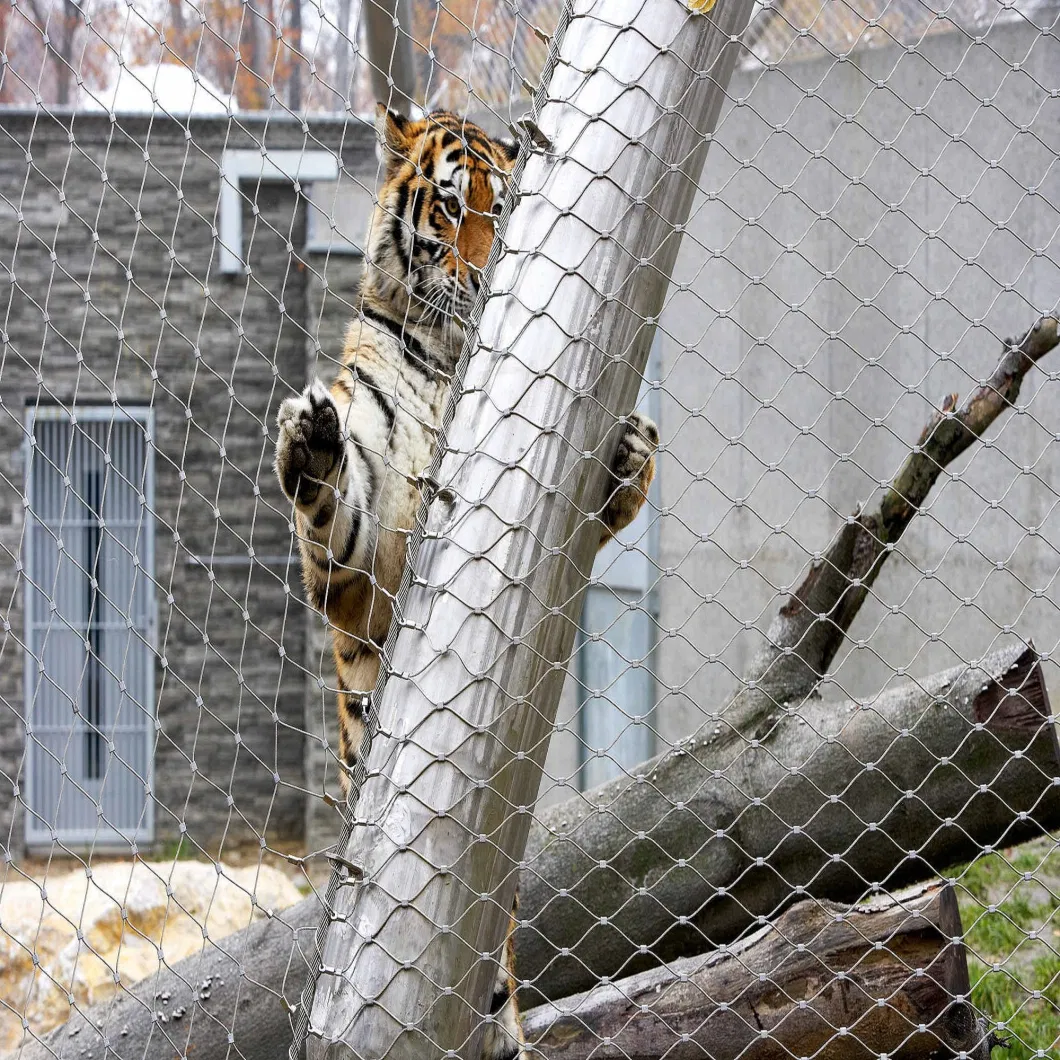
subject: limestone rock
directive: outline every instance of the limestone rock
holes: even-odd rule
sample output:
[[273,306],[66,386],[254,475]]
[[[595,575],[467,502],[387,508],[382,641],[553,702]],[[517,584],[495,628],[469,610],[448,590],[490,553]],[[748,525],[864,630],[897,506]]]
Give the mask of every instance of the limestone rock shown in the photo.
[[[170,964],[202,949],[206,939],[218,940],[272,911],[286,908],[301,899],[297,887],[282,872],[267,866],[233,867],[190,861],[162,862],[110,862],[38,881],[26,878],[10,868],[0,880],[0,1052],[18,1047],[23,1035],[23,1017],[32,1033],[42,1033],[67,1020],[71,998],[79,1005],[92,1004],[154,973],[163,959]],[[159,1009],[165,1012],[165,999],[159,999]]]

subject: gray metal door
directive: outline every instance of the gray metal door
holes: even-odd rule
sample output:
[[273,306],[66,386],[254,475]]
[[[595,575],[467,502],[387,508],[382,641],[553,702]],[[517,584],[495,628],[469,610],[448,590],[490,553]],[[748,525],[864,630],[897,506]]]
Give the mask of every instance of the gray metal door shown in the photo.
[[79,408],[73,413],[61,408],[43,407],[27,410],[26,652],[27,806],[26,838],[29,845],[121,846],[153,838],[152,745],[155,709],[154,668],[153,520],[151,422],[149,409]]

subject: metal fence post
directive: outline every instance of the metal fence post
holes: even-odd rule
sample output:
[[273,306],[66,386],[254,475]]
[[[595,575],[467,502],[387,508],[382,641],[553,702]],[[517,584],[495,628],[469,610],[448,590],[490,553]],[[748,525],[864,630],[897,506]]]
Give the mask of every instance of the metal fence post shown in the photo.
[[309,1057],[409,1058],[443,1054],[474,1057],[509,912],[580,604],[600,535],[591,513],[600,505],[621,415],[632,406],[711,134],[753,4],[748,0],[725,0],[707,15],[674,0],[578,0],[570,13],[537,122],[551,146],[529,156],[451,424],[421,544],[378,708],[379,721],[345,859],[350,876],[333,909],[311,1016]]

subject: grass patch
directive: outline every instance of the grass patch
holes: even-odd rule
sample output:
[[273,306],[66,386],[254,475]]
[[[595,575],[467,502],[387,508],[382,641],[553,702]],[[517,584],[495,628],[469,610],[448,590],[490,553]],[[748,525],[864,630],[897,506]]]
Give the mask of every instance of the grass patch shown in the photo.
[[153,856],[156,861],[168,862],[202,859],[204,855],[186,836],[182,836],[178,839],[166,841],[156,845]]
[[1010,1038],[1011,1050],[1004,1055],[1016,1060],[1057,1056],[1060,1049],[1060,849],[1053,839],[1045,839],[999,855],[987,855],[954,873],[965,936],[974,1004],[997,1032]]

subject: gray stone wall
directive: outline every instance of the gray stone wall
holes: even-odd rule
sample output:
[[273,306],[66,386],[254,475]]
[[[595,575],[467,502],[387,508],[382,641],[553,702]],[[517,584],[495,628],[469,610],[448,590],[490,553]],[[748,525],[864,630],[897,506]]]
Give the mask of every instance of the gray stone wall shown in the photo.
[[339,303],[308,294],[326,272],[337,296],[356,281],[354,260],[305,254],[305,202],[288,183],[243,184],[244,251],[251,270],[237,277],[219,273],[215,231],[220,184],[218,164],[223,148],[325,148],[340,153],[347,170],[375,181],[374,138],[360,124],[193,120],[189,127],[173,119],[65,117],[7,112],[0,116],[0,264],[5,282],[0,380],[0,589],[4,610],[0,767],[7,792],[0,800],[0,835],[16,850],[22,841],[17,800],[10,795],[23,774],[22,601],[17,568],[23,529],[23,407],[27,401],[150,403],[155,411],[156,580],[159,615],[157,727],[155,753],[156,836],[162,842],[186,833],[207,851],[245,842],[300,843],[305,823],[305,688],[318,671],[307,667],[307,618],[284,500],[272,475],[270,434],[281,397],[303,386],[318,333],[334,334]]

